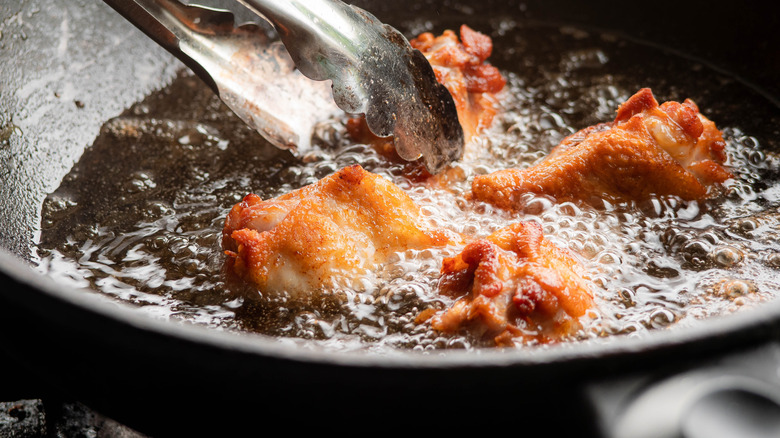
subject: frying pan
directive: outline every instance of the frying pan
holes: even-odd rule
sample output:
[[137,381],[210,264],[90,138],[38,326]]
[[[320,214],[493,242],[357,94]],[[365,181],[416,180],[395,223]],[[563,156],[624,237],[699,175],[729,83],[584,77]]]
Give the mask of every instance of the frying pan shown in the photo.
[[[740,367],[739,376],[767,390],[756,394],[737,384],[736,393],[759,398],[772,413],[779,378],[740,364],[760,359],[770,368],[779,366],[780,302],[770,302],[757,308],[687,328],[654,332],[639,338],[620,337],[603,344],[563,345],[545,349],[421,354],[400,352],[383,354],[335,353],[304,345],[289,345],[258,335],[228,333],[149,317],[94,293],[60,285],[31,270],[42,202],[97,135],[101,123],[173,78],[180,65],[98,0],[76,0],[54,4],[40,0],[28,0],[4,6],[0,14],[0,240],[0,343],[10,367],[5,375],[22,394],[26,387],[55,387],[127,425],[157,435],[213,432],[227,434],[250,426],[259,433],[276,424],[298,431],[354,430],[373,426],[384,430],[465,430],[486,419],[509,424],[548,424],[556,433],[619,434],[622,420],[633,415],[629,405],[675,377],[705,370],[715,376],[731,375]],[[501,0],[354,2],[405,32],[406,24],[422,17],[456,16],[467,13],[568,24],[593,29],[603,29],[665,47],[728,73],[765,97],[768,107],[780,107],[780,60],[777,32],[780,7],[770,1],[740,6],[733,2],[653,2],[499,1]]]

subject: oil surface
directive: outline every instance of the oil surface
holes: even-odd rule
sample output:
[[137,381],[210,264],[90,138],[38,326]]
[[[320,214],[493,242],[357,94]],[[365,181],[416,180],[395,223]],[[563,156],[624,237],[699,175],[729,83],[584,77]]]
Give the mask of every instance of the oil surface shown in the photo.
[[[456,254],[458,249],[406,251],[365,279],[362,290],[330,291],[302,304],[281,296],[268,297],[229,281],[223,270],[225,258],[219,245],[224,218],[231,207],[250,191],[268,199],[315,182],[343,167],[356,163],[395,182],[421,206],[430,223],[479,238],[520,219],[541,222],[548,239],[579,254],[596,293],[597,310],[571,340],[578,341],[692,324],[704,317],[731,312],[775,297],[780,291],[780,189],[777,158],[780,111],[748,87],[706,66],[664,50],[613,36],[557,27],[502,21],[475,21],[467,24],[494,37],[493,61],[510,79],[492,129],[475,139],[455,172],[457,179],[446,191],[408,180],[399,165],[345,136],[344,120],[327,121],[318,129],[316,151],[299,159],[276,149],[240,122],[199,80],[183,72],[170,86],[146,98],[104,125],[100,136],[43,206],[39,269],[58,280],[100,291],[158,317],[183,319],[221,329],[258,332],[290,341],[304,339],[338,349],[427,349],[480,347],[482,342],[467,336],[439,334],[413,320],[424,309],[452,304],[435,292],[442,258]],[[528,167],[542,158],[564,137],[589,125],[613,120],[617,106],[642,87],[652,87],[659,101],[693,99],[724,133],[733,178],[718,196],[705,202],[682,202],[672,197],[625,205],[608,205],[598,209],[570,203],[555,204],[544,198],[529,198],[525,210],[512,214],[464,199],[474,175],[511,167]],[[413,32],[456,28],[460,24],[419,22]]]

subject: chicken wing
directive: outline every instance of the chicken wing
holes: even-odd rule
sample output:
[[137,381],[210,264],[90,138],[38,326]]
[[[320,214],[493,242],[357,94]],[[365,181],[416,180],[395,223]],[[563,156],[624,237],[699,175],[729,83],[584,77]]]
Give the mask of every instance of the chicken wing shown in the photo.
[[708,186],[722,182],[731,177],[730,172],[723,167],[726,157],[722,135],[713,122],[702,115],[693,101],[657,103],[650,89],[644,88],[619,107],[615,122],[588,127],[566,138],[541,162],[527,169],[508,169],[476,177],[471,185],[474,198],[507,209],[518,208],[523,194],[529,192],[553,197],[559,201],[581,201],[598,205],[602,199],[612,202],[646,199],[654,195],[675,195],[687,200],[696,200],[708,197]]
[[294,297],[328,288],[341,287],[355,288],[361,274],[376,267],[394,252],[442,246],[460,240],[454,233],[425,227],[418,207],[401,189],[378,175],[366,171],[357,164],[343,169],[313,184],[276,198],[264,201],[254,194],[247,195],[242,202],[234,206],[225,222],[222,244],[234,272],[267,293],[284,291]]
[[452,296],[463,296],[448,309],[432,318],[433,329],[451,333],[467,329],[482,337],[493,338],[497,345],[506,346],[513,345],[515,339],[549,342],[571,334],[580,327],[579,320],[593,304],[593,299],[586,282],[579,274],[580,266],[572,254],[556,246],[543,236],[541,226],[533,222],[521,222],[502,229],[485,238],[469,243],[459,255],[444,260],[439,288],[442,293]]
[[453,30],[445,30],[442,35],[436,37],[431,33],[427,32],[410,41],[411,45],[422,52],[431,64],[439,82],[449,90],[455,102],[459,118],[466,139],[470,138],[481,130],[489,126],[495,114],[495,94],[502,90],[507,82],[496,67],[485,62],[492,52],[492,41],[490,37],[473,30],[464,24],[460,28],[460,41]]

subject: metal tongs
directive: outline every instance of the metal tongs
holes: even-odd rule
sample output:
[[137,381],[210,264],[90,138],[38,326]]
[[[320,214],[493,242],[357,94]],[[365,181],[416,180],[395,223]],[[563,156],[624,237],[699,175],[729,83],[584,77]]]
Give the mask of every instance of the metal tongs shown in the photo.
[[[364,115],[369,129],[379,137],[394,136],[395,149],[403,159],[412,160],[422,157],[428,170],[434,174],[462,156],[464,138],[452,97],[443,85],[437,83],[432,68],[420,52],[413,49],[400,33],[365,11],[337,0],[225,0],[192,1],[188,5],[175,0],[103,0],[159,44],[185,63],[216,92],[235,113],[277,147],[303,154],[311,148],[311,136],[316,124],[335,115],[338,111],[333,102],[350,115]],[[282,39],[275,43],[259,24],[270,23]],[[326,82],[313,82],[332,80],[332,98]],[[237,23],[240,13],[243,21]]]

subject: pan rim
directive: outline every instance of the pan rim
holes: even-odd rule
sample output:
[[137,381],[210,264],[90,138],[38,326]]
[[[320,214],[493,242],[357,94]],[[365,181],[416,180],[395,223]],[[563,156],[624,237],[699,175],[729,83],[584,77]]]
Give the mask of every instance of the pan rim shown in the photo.
[[[172,337],[179,341],[259,357],[271,357],[303,363],[354,367],[402,369],[408,368],[425,369],[518,367],[527,368],[557,364],[581,364],[599,362],[608,358],[627,359],[641,355],[663,354],[675,350],[688,349],[695,344],[698,350],[714,347],[719,350],[728,350],[731,342],[745,345],[749,340],[764,342],[775,337],[780,319],[780,300],[775,299],[728,315],[711,317],[690,326],[647,331],[640,336],[613,336],[604,341],[568,342],[545,347],[508,349],[446,350],[423,352],[389,349],[385,352],[332,350],[327,348],[303,348],[295,343],[283,343],[267,335],[215,329],[183,321],[155,318],[136,309],[132,305],[112,299],[93,290],[57,284],[54,279],[33,270],[32,266],[4,248],[0,248],[0,274],[51,299],[89,313],[111,319],[145,333]],[[3,288],[1,294],[25,306],[25,296],[16,296],[7,288]]]

